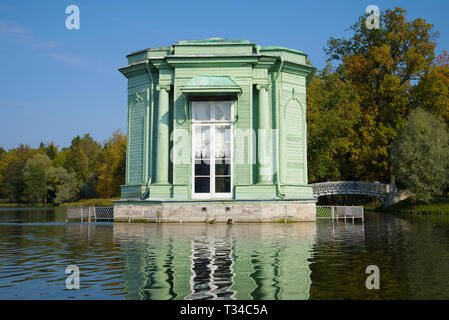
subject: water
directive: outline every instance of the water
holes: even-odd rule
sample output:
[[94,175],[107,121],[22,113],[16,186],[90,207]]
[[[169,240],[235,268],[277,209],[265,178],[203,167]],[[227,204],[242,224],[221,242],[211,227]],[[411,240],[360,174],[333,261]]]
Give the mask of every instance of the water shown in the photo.
[[[265,224],[175,224],[129,223],[65,224],[65,209],[0,209],[0,299],[449,299],[449,216],[417,216],[368,213],[364,224],[339,222],[333,225],[330,220],[321,220],[316,223]],[[66,266],[75,264],[80,269],[80,290],[66,290]],[[380,290],[367,290],[365,268],[369,265],[377,265],[380,270]]]

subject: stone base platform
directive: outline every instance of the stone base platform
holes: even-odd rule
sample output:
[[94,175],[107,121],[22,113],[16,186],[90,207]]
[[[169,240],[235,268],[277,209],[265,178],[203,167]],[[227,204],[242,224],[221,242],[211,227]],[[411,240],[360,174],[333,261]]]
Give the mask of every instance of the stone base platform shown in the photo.
[[305,201],[291,200],[240,201],[236,200],[222,201],[185,201],[179,202],[173,201],[167,202],[157,201],[137,200],[133,201],[127,200],[114,201],[114,221],[139,222],[172,222],[176,223],[199,222],[213,223],[217,222],[226,223],[253,222],[279,222],[302,221],[316,221],[316,208],[314,200]]

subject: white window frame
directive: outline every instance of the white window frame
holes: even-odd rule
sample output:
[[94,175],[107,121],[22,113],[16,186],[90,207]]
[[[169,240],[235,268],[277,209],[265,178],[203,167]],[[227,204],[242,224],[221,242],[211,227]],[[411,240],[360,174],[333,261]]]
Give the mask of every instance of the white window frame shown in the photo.
[[[230,120],[196,120],[193,118],[194,112],[194,103],[198,101],[191,101],[191,113],[192,117],[191,136],[191,194],[192,199],[214,200],[227,199],[233,199],[233,181],[234,169],[233,165],[234,151],[234,144],[233,125],[235,100],[227,100],[219,101],[211,100],[209,101],[200,101],[203,102],[207,102],[214,103],[212,102],[222,103],[224,102],[231,103]],[[210,173],[210,193],[195,193],[195,165],[194,142],[195,127],[205,126],[203,125],[208,125],[210,129],[210,142],[211,146],[210,151],[211,158]],[[226,125],[230,126],[230,167],[231,171],[230,178],[230,193],[216,193],[215,188],[215,126],[222,126]],[[215,119],[215,108],[211,108],[211,119]]]

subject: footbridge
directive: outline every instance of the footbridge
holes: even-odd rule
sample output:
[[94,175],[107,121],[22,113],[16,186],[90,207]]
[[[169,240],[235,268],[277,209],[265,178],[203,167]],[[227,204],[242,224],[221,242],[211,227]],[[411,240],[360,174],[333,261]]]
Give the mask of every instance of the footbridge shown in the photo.
[[408,197],[405,192],[399,190],[395,185],[389,184],[384,184],[376,182],[348,181],[335,181],[331,182],[326,182],[311,184],[313,187],[313,194],[316,199],[321,196],[334,195],[342,195],[353,194],[370,196],[378,198],[382,202],[384,207],[386,207],[406,198]]

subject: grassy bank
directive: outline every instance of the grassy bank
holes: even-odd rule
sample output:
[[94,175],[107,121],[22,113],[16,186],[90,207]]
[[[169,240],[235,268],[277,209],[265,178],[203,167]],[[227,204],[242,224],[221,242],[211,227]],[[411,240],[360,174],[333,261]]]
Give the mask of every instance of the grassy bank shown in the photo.
[[[64,203],[60,205],[49,204],[45,207],[67,207],[96,206],[112,206],[113,204],[112,200],[117,200],[120,198],[118,197],[112,198],[106,199],[103,198],[85,199],[74,202],[70,202]],[[15,203],[4,203],[0,202],[0,207],[7,208],[11,208],[18,207],[16,208],[25,207],[44,207],[44,205],[42,204]]]
[[107,199],[102,198],[86,199],[80,200],[76,202],[69,202],[61,204],[61,206],[68,207],[92,206],[113,206],[113,204],[112,200],[119,200],[119,196],[115,198],[111,198]]
[[381,212],[396,212],[405,213],[428,214],[449,214],[449,198],[436,197],[428,203],[414,203],[409,199],[404,200],[386,208],[379,207],[373,210]]

